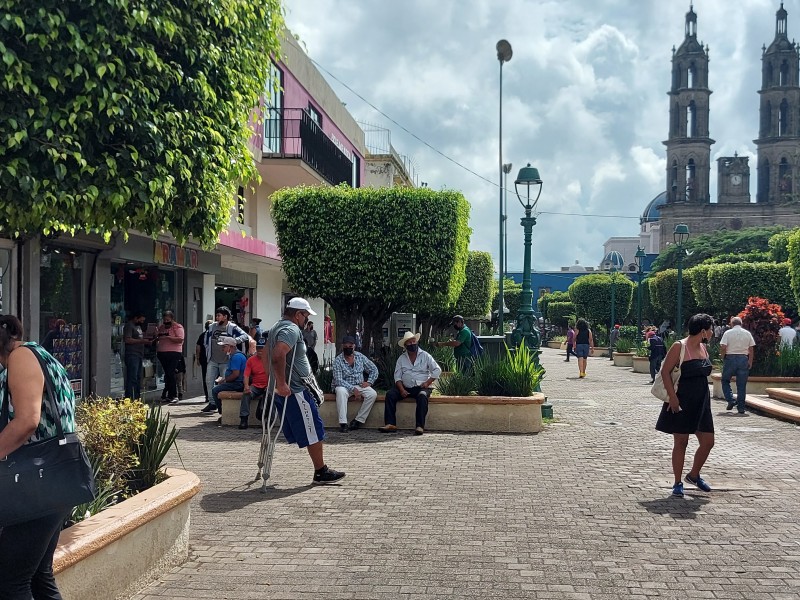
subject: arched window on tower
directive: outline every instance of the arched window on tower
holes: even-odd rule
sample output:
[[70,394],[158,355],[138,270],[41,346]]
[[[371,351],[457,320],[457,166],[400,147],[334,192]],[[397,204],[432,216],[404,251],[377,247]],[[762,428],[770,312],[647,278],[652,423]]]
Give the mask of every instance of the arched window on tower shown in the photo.
[[679,103],[676,102],[673,106],[671,111],[670,130],[670,136],[679,136],[679,118],[680,108]]
[[677,201],[678,199],[677,195],[678,183],[678,165],[676,160],[673,160],[671,171],[671,175],[670,188],[672,191],[672,201]]
[[692,100],[689,104],[687,111],[687,137],[697,137],[697,111],[695,102]]
[[791,85],[789,81],[789,65],[787,61],[783,60],[780,67],[780,71],[779,86],[787,86]]
[[697,71],[696,66],[694,62],[692,62],[689,67],[687,75],[687,79],[688,83],[687,87],[692,88],[696,87],[697,83]]
[[785,157],[781,159],[779,166],[779,177],[778,184],[780,193],[782,199],[788,199],[788,197],[792,192],[792,168]]
[[695,196],[695,178],[696,170],[695,163],[693,159],[689,159],[686,168],[686,193],[685,197],[686,201],[690,201],[694,200]]
[[769,62],[766,67],[764,74],[764,87],[767,88],[772,86],[774,75],[774,71],[773,66],[771,62]]
[[761,116],[761,137],[768,137],[771,135],[772,111],[771,102],[767,101],[764,106]]
[[789,110],[788,103],[785,98],[781,103],[779,111],[778,136],[789,136]]
[[757,202],[761,203],[765,203],[769,201],[770,187],[770,165],[769,161],[765,159],[761,164],[758,171],[758,185]]

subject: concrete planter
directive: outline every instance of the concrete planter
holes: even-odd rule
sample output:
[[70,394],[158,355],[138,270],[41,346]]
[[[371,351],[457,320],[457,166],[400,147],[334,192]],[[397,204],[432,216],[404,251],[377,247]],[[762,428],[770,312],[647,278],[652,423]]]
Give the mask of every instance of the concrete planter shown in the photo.
[[633,372],[649,374],[650,372],[650,362],[648,357],[633,356],[632,359]]
[[[548,341],[547,344],[548,348],[555,349],[557,350],[562,349],[562,345],[565,342],[553,341]],[[564,349],[565,349],[565,345],[564,344]]]
[[633,363],[634,353],[628,352],[630,353],[613,352],[612,356],[614,361],[614,365],[618,367],[632,367]]
[[200,491],[200,480],[194,473],[176,469],[167,469],[169,479],[147,490],[63,531],[55,552],[53,567],[60,590],[65,600],[107,600],[129,598],[146,585],[172,568],[187,561],[191,498]]
[[[781,377],[749,376],[747,382],[747,394],[760,395],[766,395],[766,388],[778,388],[795,389],[800,390],[800,378],[796,377]],[[722,392],[721,379],[721,373],[712,373],[710,377],[713,385],[713,397],[718,398],[725,398]],[[735,377],[731,379],[732,392],[736,395]]]

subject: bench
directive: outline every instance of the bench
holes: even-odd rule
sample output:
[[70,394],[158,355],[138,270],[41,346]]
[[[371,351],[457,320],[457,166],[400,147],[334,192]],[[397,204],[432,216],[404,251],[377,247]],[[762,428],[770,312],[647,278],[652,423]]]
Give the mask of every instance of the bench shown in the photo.
[[[542,430],[541,406],[545,400],[544,394],[538,393],[528,398],[512,398],[485,396],[430,396],[429,409],[426,421],[426,430],[510,433],[536,433]],[[220,392],[219,397],[222,401],[222,425],[238,426],[240,421],[239,414],[242,392]],[[412,400],[405,400],[397,404],[397,428],[412,430],[415,426],[415,411],[416,403]],[[339,426],[334,393],[325,393],[325,400],[319,411],[325,427],[333,429]],[[383,404],[385,397],[381,392],[365,424],[364,428],[377,428],[384,424],[384,413]],[[261,423],[255,416],[257,402],[251,399],[249,426],[260,427]],[[360,404],[351,397],[348,408],[348,424],[357,412]]]

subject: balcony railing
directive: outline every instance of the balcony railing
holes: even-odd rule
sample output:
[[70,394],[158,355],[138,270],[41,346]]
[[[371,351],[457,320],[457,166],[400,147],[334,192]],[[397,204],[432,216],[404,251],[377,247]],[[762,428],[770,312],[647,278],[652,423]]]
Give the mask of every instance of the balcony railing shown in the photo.
[[264,132],[262,150],[264,157],[276,158],[299,158],[320,174],[328,183],[335,185],[343,183],[353,186],[353,160],[345,154],[311,117],[305,109],[293,108],[264,108]]

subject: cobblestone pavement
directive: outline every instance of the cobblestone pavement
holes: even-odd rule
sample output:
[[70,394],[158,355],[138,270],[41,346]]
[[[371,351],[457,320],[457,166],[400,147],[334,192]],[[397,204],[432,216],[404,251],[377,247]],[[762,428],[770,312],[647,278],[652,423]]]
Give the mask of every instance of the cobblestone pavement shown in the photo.
[[305,452],[285,445],[276,453],[270,492],[264,496],[253,484],[260,431],[217,427],[213,418],[199,415],[200,404],[172,408],[181,429],[179,447],[186,468],[199,474],[205,488],[193,503],[190,560],[136,596],[136,600],[175,598],[259,599],[425,599],[454,598],[597,599],[640,598],[798,599],[800,593],[800,427],[760,416],[734,417],[715,401],[717,443],[703,473],[715,491],[707,495],[688,486],[684,500],[670,498],[671,474],[669,463],[671,438],[653,430],[659,406],[649,393],[648,376],[613,367],[608,359],[590,358],[587,379],[578,379],[575,359],[566,364],[563,353],[545,349],[542,359],[548,371],[543,387],[554,406],[556,421],[538,435],[491,435],[440,433],[384,435],[375,431],[329,432],[325,456],[330,466],[348,471],[340,486],[311,487],[310,462]]

